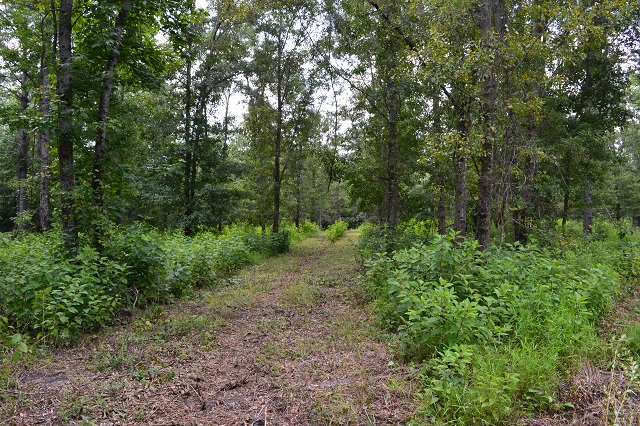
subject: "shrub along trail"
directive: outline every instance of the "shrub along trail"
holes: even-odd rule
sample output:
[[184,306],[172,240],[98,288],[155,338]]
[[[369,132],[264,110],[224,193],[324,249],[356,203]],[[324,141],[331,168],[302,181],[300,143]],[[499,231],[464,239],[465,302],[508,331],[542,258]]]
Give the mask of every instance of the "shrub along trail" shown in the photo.
[[403,424],[414,411],[417,384],[411,380],[412,372],[394,363],[390,350],[382,340],[356,283],[357,269],[354,252],[356,233],[352,231],[334,244],[328,244],[323,236],[310,238],[293,246],[291,252],[245,269],[216,290],[199,292],[192,299],[169,306],[153,307],[135,316],[127,327],[113,327],[85,339],[72,349],[60,350],[44,361],[34,362],[12,377],[13,389],[2,401],[1,424],[192,425],[254,425]]

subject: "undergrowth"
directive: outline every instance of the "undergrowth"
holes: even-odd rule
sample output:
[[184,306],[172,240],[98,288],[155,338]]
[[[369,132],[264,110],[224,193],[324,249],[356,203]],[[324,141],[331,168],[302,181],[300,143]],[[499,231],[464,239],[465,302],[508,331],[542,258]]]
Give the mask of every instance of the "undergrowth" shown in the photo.
[[315,224],[305,223],[299,227],[285,226],[285,230],[277,234],[263,233],[255,227],[242,225],[227,227],[220,233],[203,232],[193,237],[187,237],[181,232],[162,233],[139,226],[112,229],[102,237],[103,248],[99,251],[89,245],[81,246],[76,255],[70,256],[63,250],[61,236],[53,233],[45,235],[25,234],[17,236],[0,233],[0,352],[17,359],[33,345],[39,343],[67,344],[80,334],[112,322],[135,309],[152,304],[162,303],[191,294],[194,288],[212,286],[238,269],[259,259],[288,251],[290,242],[312,235],[320,230]]
[[415,242],[389,253],[372,254],[372,248],[384,247],[385,232],[366,225],[360,247],[366,270],[365,282],[383,326],[397,335],[400,354],[407,360],[420,363],[423,388],[420,394],[422,402],[418,417],[427,424],[467,425],[512,424],[518,417],[545,410],[557,411],[566,407],[557,398],[558,385],[585,359],[597,359],[605,356],[606,345],[598,335],[598,325],[612,305],[624,282],[638,276],[640,256],[639,238],[630,230],[624,233],[600,224],[591,236],[557,238],[555,243],[543,248],[533,243],[526,246],[515,244],[480,252],[474,240],[461,241],[458,235],[434,236],[426,243]]
[[326,229],[326,237],[328,241],[332,243],[336,241],[345,234],[348,228],[348,223],[342,220],[338,220],[331,225]]

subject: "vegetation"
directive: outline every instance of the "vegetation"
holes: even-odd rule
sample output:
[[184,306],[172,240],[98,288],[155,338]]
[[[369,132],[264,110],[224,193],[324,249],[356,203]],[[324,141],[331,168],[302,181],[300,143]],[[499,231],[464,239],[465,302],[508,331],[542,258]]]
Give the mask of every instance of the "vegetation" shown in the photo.
[[[0,247],[0,300],[0,333],[10,348],[28,339],[66,343],[81,332],[86,332],[114,321],[116,317],[152,303],[159,304],[194,293],[194,289],[213,286],[238,269],[263,258],[288,251],[291,233],[285,230],[277,234],[264,234],[250,226],[236,226],[227,228],[220,234],[205,231],[192,239],[179,232],[162,234],[141,228],[130,227],[113,230],[103,242],[102,254],[90,246],[85,246],[72,258],[66,257],[61,238],[29,234],[16,238],[4,235]],[[317,233],[317,226],[309,224],[292,233],[297,239]]]
[[[596,223],[593,237],[584,237],[578,223],[575,235],[563,235],[557,241],[562,243],[542,248],[532,243],[525,247],[517,244],[480,252],[476,241],[460,241],[458,234],[438,235],[428,244],[413,244],[389,254],[372,254],[366,262],[366,282],[383,325],[397,334],[399,348],[404,358],[422,362],[421,376],[423,383],[421,416],[425,419],[436,418],[448,424],[502,424],[542,410],[561,410],[565,408],[557,393],[561,383],[587,359],[607,359],[607,345],[597,330],[622,289],[639,278],[640,241],[638,233],[619,232],[607,223]],[[372,246],[371,239],[383,238],[370,230],[365,232],[359,248],[363,251]],[[631,352],[637,349],[632,337],[627,344]]]
[[[420,365],[423,407],[418,420],[470,424],[509,422],[536,411],[563,409],[555,388],[585,359],[612,360],[598,331],[614,304],[633,289],[640,275],[640,90],[639,63],[640,2],[633,1],[369,0],[274,0],[142,1],[35,0],[0,4],[0,348],[15,360],[39,344],[69,345],[88,331],[131,319],[138,310],[158,306],[221,283],[244,266],[281,253],[322,229],[334,249],[348,229],[361,228],[358,257],[366,268],[366,289],[403,359]],[[313,307],[320,297],[317,284],[303,282],[288,288],[283,306]],[[632,339],[622,345],[632,356],[640,351]],[[632,322],[625,335],[638,337],[638,328]]]
[[342,220],[339,220],[334,223],[328,227],[325,234],[328,241],[330,242],[334,242],[344,235],[348,228],[348,223]]

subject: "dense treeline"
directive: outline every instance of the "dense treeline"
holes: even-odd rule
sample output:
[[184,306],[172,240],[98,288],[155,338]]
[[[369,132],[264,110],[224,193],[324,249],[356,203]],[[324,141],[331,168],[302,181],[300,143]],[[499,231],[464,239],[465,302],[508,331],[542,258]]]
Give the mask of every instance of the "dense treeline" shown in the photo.
[[220,0],[199,9],[194,2],[70,1],[14,2],[2,6],[2,100],[0,138],[0,224],[4,231],[62,229],[68,250],[77,247],[79,233],[97,246],[110,225],[142,221],[161,228],[181,228],[188,234],[242,220],[278,231],[282,217],[298,223],[306,218],[325,225],[343,215],[353,223],[368,217],[394,228],[402,218],[434,219],[441,234],[450,228],[471,235],[486,249],[491,239],[526,241],[531,230],[560,219],[582,218],[585,231],[590,232],[594,212],[616,220],[628,216],[640,221],[637,193],[637,81],[634,76],[638,8],[636,2],[505,2],[500,0],[451,2],[351,1],[317,2],[310,0],[268,2]]

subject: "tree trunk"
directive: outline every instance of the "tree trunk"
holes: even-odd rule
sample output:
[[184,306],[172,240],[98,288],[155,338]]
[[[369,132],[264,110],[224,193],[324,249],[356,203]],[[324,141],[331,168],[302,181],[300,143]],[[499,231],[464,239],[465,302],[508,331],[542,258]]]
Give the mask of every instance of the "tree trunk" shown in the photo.
[[585,233],[591,234],[592,230],[593,216],[593,185],[590,180],[586,182],[585,195],[585,206],[583,216],[583,229]]
[[57,92],[60,99],[58,126],[59,127],[58,148],[59,171],[61,188],[61,211],[62,227],[64,235],[64,244],[66,249],[72,251],[76,249],[78,233],[75,218],[75,205],[73,197],[74,189],[74,160],[73,156],[74,144],[73,119],[72,64],[72,22],[73,0],[61,0],[59,10],[59,23],[58,27],[59,55],[60,64],[58,69],[57,82]]
[[398,164],[398,133],[397,129],[398,115],[398,94],[396,88],[392,86],[389,101],[389,112],[387,154],[387,214],[386,221],[390,229],[394,230],[397,224],[398,206],[399,191],[398,184],[397,168]]
[[[18,195],[17,211],[18,215],[25,213],[28,208],[27,203],[26,186],[28,175],[28,163],[29,141],[29,136],[25,126],[18,131],[17,146],[18,155],[17,158],[17,176],[18,182],[17,197]],[[20,100],[22,115],[26,116],[29,102],[29,94],[27,90],[27,77],[26,72],[23,72],[21,78],[21,85]],[[24,221],[18,221],[17,228],[24,229],[25,225]]]
[[[453,230],[461,234],[462,239],[466,233],[467,217],[468,191],[467,181],[468,159],[464,151],[466,147],[458,145],[453,157],[454,165],[455,184],[454,197],[454,219]],[[468,143],[471,129],[471,116],[467,109],[467,105],[457,107],[459,123],[458,121],[460,138],[464,143]]]
[[[50,173],[49,169],[50,163],[50,152],[51,134],[47,125],[39,132],[38,141],[39,173],[39,183],[38,224],[37,229],[42,232],[47,232],[50,228],[49,195]],[[39,106],[42,119],[47,121],[51,112],[50,98],[49,95],[50,85],[49,76],[50,72],[49,57],[47,53],[47,45],[52,41],[45,35],[51,24],[51,20],[46,20],[44,24],[42,44],[42,50],[40,66],[40,99]]]
[[[191,136],[191,119],[192,91],[191,82],[192,62],[188,58],[186,65],[185,100],[185,125],[184,135],[186,152],[185,153],[184,184],[185,212],[185,226],[184,231],[186,235],[193,235],[193,229],[191,221],[193,212],[193,201],[191,198],[190,178],[191,174],[191,167],[193,159],[193,150]],[[189,44],[189,51],[191,48],[191,44]]]
[[273,218],[272,230],[274,234],[279,231],[280,219],[280,207],[281,191],[282,175],[280,162],[283,133],[283,124],[284,95],[283,90],[284,78],[282,65],[283,47],[280,40],[278,45],[277,84],[277,122],[275,142],[274,165],[273,182],[274,180],[274,195]]
[[468,164],[467,157],[464,155],[456,153],[454,157],[455,186],[454,199],[454,222],[453,229],[463,237],[466,232],[467,212],[468,195],[467,180],[466,173],[467,175]]
[[113,90],[115,73],[117,64],[120,54],[124,26],[131,7],[130,1],[124,0],[122,4],[115,22],[113,41],[111,49],[104,73],[102,77],[102,91],[100,96],[98,114],[98,127],[95,144],[92,183],[92,188],[94,192],[94,202],[98,207],[103,208],[104,199],[103,188],[103,163],[106,150],[106,140],[109,108],[111,95]]
[[565,189],[563,202],[562,219],[562,229],[564,230],[566,226],[568,219],[569,201],[570,193],[571,165],[571,159],[569,153],[565,159]]
[[525,244],[528,239],[528,234],[531,227],[530,224],[530,212],[533,200],[534,189],[533,184],[534,178],[536,171],[535,163],[530,155],[527,155],[525,159],[524,170],[524,179],[522,195],[523,205],[519,213],[519,219],[515,234],[516,241]]
[[[438,226],[438,234],[443,235],[446,233],[446,188],[445,190],[446,179],[445,174],[442,170],[438,170],[435,174],[436,189],[438,194],[436,209],[436,214]],[[441,145],[441,135],[442,131],[441,120],[440,96],[434,96],[433,101],[434,131],[438,139],[437,146]]]
[[397,53],[400,48],[396,39],[391,39],[386,50],[384,60],[385,73],[388,73],[388,79],[386,83],[387,97],[386,101],[388,110],[387,125],[387,143],[386,210],[386,222],[390,229],[394,230],[397,224],[399,195],[398,172],[398,125],[400,106],[400,100],[398,83],[394,74],[397,67]]
[[296,228],[300,228],[301,219],[302,213],[302,181],[301,176],[302,172],[301,167],[296,167],[296,193],[295,197],[296,203],[295,215],[294,219]]
[[[484,131],[484,136],[480,160],[479,193],[476,214],[477,218],[476,227],[476,238],[483,252],[487,250],[490,242],[491,220],[491,215],[493,196],[493,172],[494,150],[493,141],[495,137],[495,115],[497,95],[497,84],[495,74],[498,59],[493,59],[489,68],[484,70],[482,102],[482,115]],[[497,58],[497,52],[492,40],[495,27],[494,20],[494,13],[499,11],[493,9],[499,4],[494,0],[485,0],[481,5],[481,29],[484,49],[487,55],[491,52]]]

